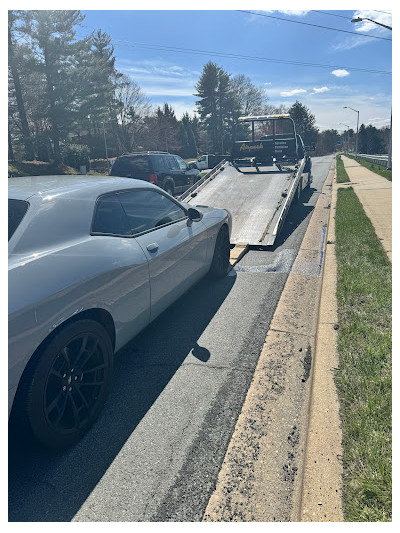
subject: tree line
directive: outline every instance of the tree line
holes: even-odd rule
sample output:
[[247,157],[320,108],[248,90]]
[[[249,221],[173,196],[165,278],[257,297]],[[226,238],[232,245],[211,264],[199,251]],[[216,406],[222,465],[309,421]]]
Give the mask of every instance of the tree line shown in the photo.
[[176,153],[185,158],[195,157],[200,153],[225,153],[230,151],[233,140],[244,138],[248,133],[248,125],[238,123],[237,118],[242,115],[281,113],[288,112],[293,118],[305,144],[318,143],[320,152],[324,153],[331,137],[325,132],[319,133],[315,125],[315,118],[307,107],[297,101],[290,107],[269,105],[265,89],[256,86],[243,73],[233,76],[211,60],[205,65],[195,88],[197,114],[190,116],[187,112],[179,120],[169,103],[154,108],[138,84],[116,69],[114,49],[110,36],[99,30],[78,40],[76,33],[84,18],[80,10],[33,10],[27,11],[13,10],[9,12],[8,29],[9,62],[8,123],[8,154],[10,160],[36,160],[70,164],[76,166],[90,159],[112,157],[137,150],[158,150]]

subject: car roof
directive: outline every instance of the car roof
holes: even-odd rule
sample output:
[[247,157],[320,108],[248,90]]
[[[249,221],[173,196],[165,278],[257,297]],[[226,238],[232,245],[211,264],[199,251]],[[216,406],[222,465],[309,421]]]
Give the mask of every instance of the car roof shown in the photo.
[[25,200],[33,196],[51,192],[66,195],[77,192],[88,197],[98,197],[100,194],[117,190],[131,188],[155,187],[147,182],[128,178],[105,176],[71,175],[54,175],[52,176],[36,176],[9,178],[9,198]]

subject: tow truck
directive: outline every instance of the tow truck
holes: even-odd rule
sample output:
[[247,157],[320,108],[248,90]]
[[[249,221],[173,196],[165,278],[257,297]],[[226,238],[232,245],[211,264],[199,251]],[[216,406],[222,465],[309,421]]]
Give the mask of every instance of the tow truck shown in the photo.
[[306,149],[300,136],[296,131],[293,119],[287,114],[239,117],[238,124],[249,123],[251,139],[234,141],[230,159],[223,160],[208,173],[180,196],[179,200],[201,207],[206,205],[228,209],[232,215],[232,224],[231,245],[245,251],[250,247],[261,247],[273,245],[282,227],[290,206],[294,202],[299,201],[302,190],[312,183],[311,166],[311,159],[308,153],[312,148]]

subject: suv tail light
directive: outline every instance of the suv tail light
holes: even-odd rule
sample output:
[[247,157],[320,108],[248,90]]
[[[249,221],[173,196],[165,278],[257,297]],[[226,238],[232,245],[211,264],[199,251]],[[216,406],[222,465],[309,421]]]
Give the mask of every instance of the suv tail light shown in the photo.
[[157,185],[157,176],[154,174],[150,174],[149,178],[149,182],[153,184]]

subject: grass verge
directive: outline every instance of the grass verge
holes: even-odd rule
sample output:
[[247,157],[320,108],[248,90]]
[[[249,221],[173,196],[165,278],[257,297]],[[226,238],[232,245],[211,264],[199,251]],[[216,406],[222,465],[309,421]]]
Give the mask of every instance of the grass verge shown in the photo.
[[344,474],[344,485],[343,502],[346,521],[391,521],[392,514],[391,503],[392,468],[391,463],[391,264],[380,242],[353,189],[338,189],[335,224],[336,238],[336,253],[338,266],[337,291],[339,327],[338,340],[339,366],[335,374],[341,406],[344,454],[343,458]]
[[[79,172],[75,168],[61,164],[62,165],[56,165],[52,162],[32,161],[8,161],[8,176],[11,177],[36,176],[51,175],[79,175]],[[108,175],[108,169],[105,165],[101,166],[97,164],[96,167],[88,172],[89,175]]]
[[348,157],[355,160],[360,164],[369,170],[370,170],[383,177],[390,181],[392,181],[392,170],[387,170],[385,166],[380,165],[368,162],[363,159],[354,157],[355,156],[347,155],[347,157]]
[[340,156],[336,156],[336,179],[337,183],[340,183],[349,182],[350,180],[346,171],[344,165],[343,161]]

